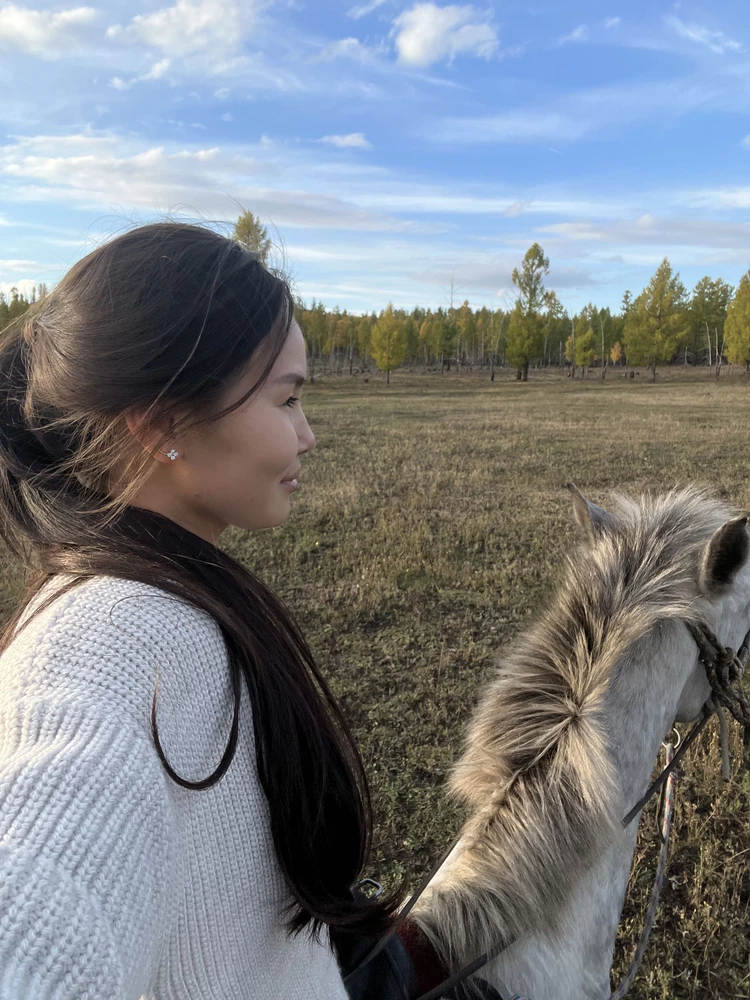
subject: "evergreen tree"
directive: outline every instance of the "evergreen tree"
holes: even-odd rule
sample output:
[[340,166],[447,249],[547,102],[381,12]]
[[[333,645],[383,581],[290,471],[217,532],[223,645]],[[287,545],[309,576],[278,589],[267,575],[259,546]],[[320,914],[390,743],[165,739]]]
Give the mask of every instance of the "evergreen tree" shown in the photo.
[[534,243],[525,254],[520,269],[514,268],[511,279],[518,289],[518,299],[508,327],[507,357],[518,369],[518,377],[526,381],[530,362],[541,355],[543,340],[543,325],[541,314],[545,301],[544,276],[549,273],[549,260],[538,243]]
[[584,322],[582,324],[581,330],[576,332],[575,345],[575,361],[581,370],[581,379],[585,376],[586,371],[593,361],[596,353],[596,335],[592,327]]
[[372,332],[370,352],[378,368],[387,373],[387,384],[389,384],[390,372],[402,365],[406,356],[406,334],[403,320],[394,311],[392,302],[387,307],[381,314]]
[[507,343],[506,352],[508,360],[517,368],[517,379],[524,381],[528,380],[528,369],[530,361],[540,355],[542,332],[542,320],[538,313],[532,312],[524,314],[520,298],[510,315],[507,331]]
[[652,369],[652,381],[656,380],[656,364],[670,360],[689,328],[690,318],[687,306],[685,289],[678,274],[673,273],[670,263],[665,257],[647,286],[627,311],[625,329],[625,349],[629,362],[637,364],[648,364]]
[[746,372],[750,374],[750,271],[742,276],[735,296],[728,308],[724,334],[728,361],[732,364],[744,365]]
[[252,212],[246,211],[240,216],[235,224],[233,235],[233,239],[247,249],[257,253],[264,266],[268,266],[268,258],[272,245],[265,226],[261,222]]

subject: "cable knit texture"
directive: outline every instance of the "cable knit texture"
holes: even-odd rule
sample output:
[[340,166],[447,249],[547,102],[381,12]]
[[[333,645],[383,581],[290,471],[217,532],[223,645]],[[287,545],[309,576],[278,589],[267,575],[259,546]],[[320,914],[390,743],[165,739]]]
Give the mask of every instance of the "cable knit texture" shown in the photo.
[[[13,640],[0,658],[0,1000],[346,1000],[346,990],[329,944],[313,944],[305,934],[288,939],[281,923],[281,906],[290,899],[274,854],[267,806],[255,765],[251,704],[243,678],[237,752],[227,772],[213,788],[192,791],[175,784],[163,768],[150,734],[151,701],[158,673],[157,724],[166,759],[181,777],[194,781],[208,777],[217,767],[231,731],[233,699],[227,649],[214,618],[155,586],[98,575],[61,596]],[[38,594],[25,615],[56,585],[69,578],[57,576]]]

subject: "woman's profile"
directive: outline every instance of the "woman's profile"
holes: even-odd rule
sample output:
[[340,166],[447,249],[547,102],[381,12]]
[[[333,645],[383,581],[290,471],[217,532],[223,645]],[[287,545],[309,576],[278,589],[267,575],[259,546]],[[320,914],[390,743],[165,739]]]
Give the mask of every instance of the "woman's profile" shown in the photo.
[[399,894],[367,900],[350,892],[365,872],[373,823],[365,773],[354,739],[289,609],[252,572],[218,546],[227,525],[254,531],[283,524],[290,515],[291,498],[315,439],[300,404],[307,355],[289,286],[249,251],[206,226],[166,221],[132,228],[74,263],[59,284],[0,335],[0,531],[11,554],[27,568],[25,589],[0,641],[0,996],[4,1000],[256,1000],[343,1000],[347,994],[329,935],[332,930],[375,936],[391,925]]

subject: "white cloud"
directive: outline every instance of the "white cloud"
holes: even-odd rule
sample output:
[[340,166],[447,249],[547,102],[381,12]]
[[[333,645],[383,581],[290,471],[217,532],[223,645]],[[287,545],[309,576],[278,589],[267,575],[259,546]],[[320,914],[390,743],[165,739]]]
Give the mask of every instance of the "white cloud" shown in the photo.
[[691,247],[701,251],[736,250],[745,256],[750,237],[750,223],[678,218],[662,218],[649,213],[633,218],[601,224],[589,222],[564,222],[538,227],[536,231],[576,241],[605,243],[623,246]]
[[163,8],[147,15],[137,14],[127,26],[114,25],[107,29],[107,37],[141,41],[153,48],[159,49],[169,56],[182,57],[202,51],[213,50],[229,53],[235,51],[253,27],[261,4],[256,0],[200,0],[178,0],[173,6]]
[[676,203],[692,207],[716,210],[750,209],[750,187],[730,187],[732,188],[709,189],[687,192],[680,195],[675,199]]
[[346,12],[349,17],[354,19],[358,19],[365,16],[384,4],[388,0],[371,0],[368,3],[352,7]]
[[425,67],[446,58],[451,62],[460,53],[472,54],[484,58],[489,58],[498,46],[497,30],[487,19],[487,15],[475,10],[473,6],[450,5],[442,8],[431,2],[422,2],[400,14],[393,22],[393,31],[399,61],[410,65]]
[[621,19],[618,15],[607,19],[603,22],[605,28],[609,29],[617,27],[621,24]]
[[371,61],[373,56],[373,51],[363,44],[356,37],[347,37],[330,43],[321,49],[318,58],[324,61],[329,61],[341,57],[348,58],[361,63],[367,63]]
[[170,58],[165,58],[154,64],[148,72],[139,78],[142,80],[152,80],[161,79],[164,75],[169,67],[171,62]]
[[515,111],[493,116],[457,118],[444,118],[438,126],[430,126],[430,137],[449,142],[545,142],[558,139],[573,140],[581,138],[590,131],[590,123],[583,117],[552,111],[538,111],[530,109]]
[[229,88],[224,87],[217,89],[214,93],[214,97],[220,100],[224,100],[229,97],[231,92]]
[[545,214],[569,216],[586,215],[607,218],[622,207],[624,202],[596,202],[571,199],[531,198],[521,200],[510,197],[480,196],[475,194],[447,193],[441,188],[430,189],[429,185],[423,183],[402,194],[403,185],[398,185],[399,191],[363,191],[356,195],[357,204],[366,208],[415,213],[435,213],[465,215],[502,215],[509,218],[516,218],[524,214]]
[[520,200],[516,200],[507,206],[503,213],[505,217],[512,218],[520,217],[526,209],[529,203]]
[[14,259],[0,259],[0,268],[12,271],[23,271],[40,266],[37,262],[32,260]]
[[[308,146],[287,186],[281,187],[288,165],[277,161],[277,152],[289,159],[290,149],[279,150],[271,141],[259,142],[252,154],[244,148],[195,147],[169,150],[163,145],[145,148],[128,137],[92,131],[62,138],[53,135],[17,136],[15,143],[0,147],[0,192],[0,201],[58,203],[93,211],[116,204],[152,212],[168,211],[177,205],[210,213],[215,218],[236,217],[237,201],[250,205],[255,213],[273,220],[275,226],[351,230],[363,232],[433,232],[433,223],[417,223],[363,207],[339,195],[344,175],[350,183],[358,173],[351,163],[329,180],[321,168],[317,176]],[[372,169],[362,172],[372,176]]]
[[0,44],[49,60],[54,60],[74,49],[82,47],[89,36],[88,27],[98,16],[97,11],[90,7],[79,7],[56,12],[27,9],[10,4],[0,9]]
[[358,133],[351,133],[343,135],[327,135],[322,137],[319,141],[329,143],[340,148],[354,147],[358,148],[367,149],[373,148],[371,143],[366,140],[364,134],[360,132]]
[[234,120],[234,115],[230,112],[226,112],[220,116],[221,120],[226,122],[230,122]]
[[154,64],[148,72],[125,80],[118,76],[112,77],[108,85],[117,90],[123,91],[131,88],[136,82],[157,80],[162,78],[171,64],[171,59],[165,58]]
[[733,51],[739,52],[744,51],[743,44],[729,37],[720,31],[715,31],[693,24],[686,24],[675,16],[665,17],[665,21],[679,36],[707,47],[716,54],[722,54]]
[[557,44],[560,46],[569,43],[581,42],[589,40],[589,34],[587,25],[580,25],[568,34],[559,38]]

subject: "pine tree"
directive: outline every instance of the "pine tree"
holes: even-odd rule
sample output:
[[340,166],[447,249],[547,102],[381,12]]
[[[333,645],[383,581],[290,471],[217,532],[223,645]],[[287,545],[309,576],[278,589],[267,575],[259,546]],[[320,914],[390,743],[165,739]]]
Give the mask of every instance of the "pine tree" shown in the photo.
[[372,332],[370,348],[370,352],[378,368],[387,373],[387,384],[389,384],[390,372],[403,364],[406,356],[406,334],[403,321],[394,311],[392,302],[387,307],[381,314]]
[[665,257],[647,286],[627,311],[625,327],[625,350],[630,363],[649,365],[652,369],[652,380],[656,381],[656,363],[669,360],[688,331],[690,320],[686,299],[686,292],[678,274],[673,273],[670,263]]
[[741,277],[736,294],[727,311],[724,334],[727,358],[731,364],[745,364],[746,373],[750,374],[750,270]]
[[268,258],[272,245],[266,229],[258,218],[249,211],[245,211],[238,219],[234,227],[233,238],[245,248],[258,254],[264,266],[268,265]]
[[545,303],[545,292],[543,278],[549,271],[549,260],[538,243],[534,243],[525,254],[520,269],[514,268],[512,275],[512,280],[519,290],[519,296],[508,327],[507,354],[508,358],[518,369],[518,378],[527,381],[530,361],[542,355],[543,325],[541,313]]
[[586,371],[593,361],[596,353],[596,335],[592,327],[584,322],[581,331],[576,333],[575,346],[575,361],[581,370],[581,379],[585,376]]

